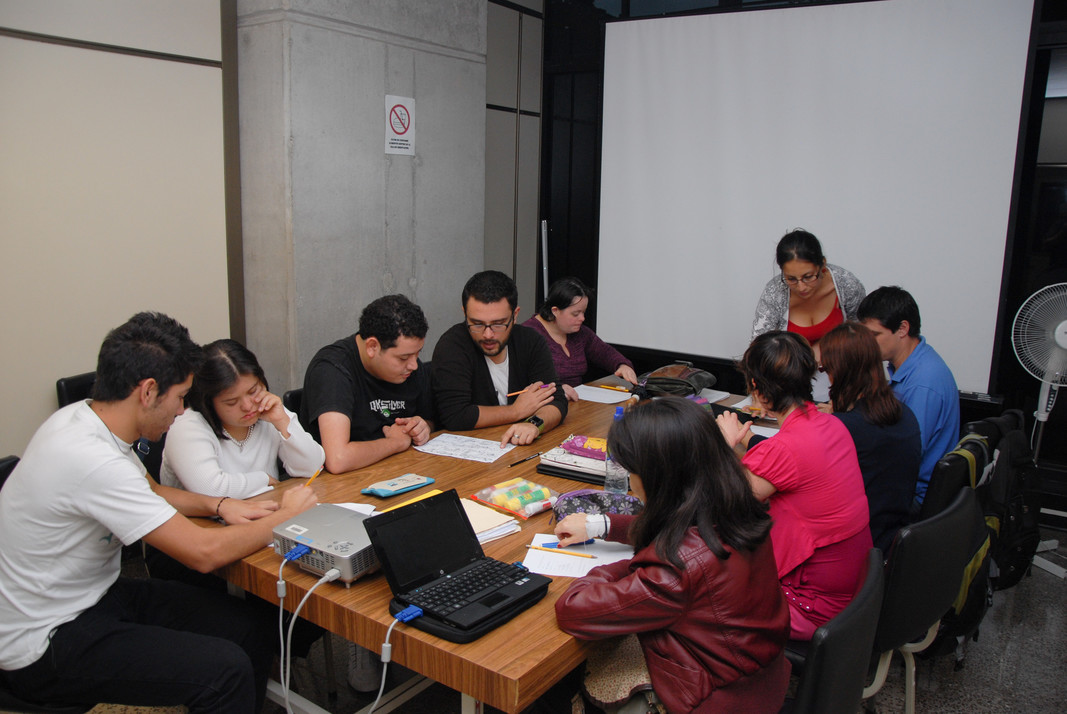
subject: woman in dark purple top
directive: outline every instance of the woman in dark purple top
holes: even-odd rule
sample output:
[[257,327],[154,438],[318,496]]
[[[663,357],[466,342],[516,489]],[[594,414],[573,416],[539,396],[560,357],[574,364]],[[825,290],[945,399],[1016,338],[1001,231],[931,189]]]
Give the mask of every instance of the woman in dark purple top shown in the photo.
[[522,324],[537,331],[545,338],[560,380],[569,401],[579,401],[574,387],[581,384],[590,364],[603,368],[634,384],[637,380],[632,363],[617,350],[603,341],[589,328],[584,326],[585,315],[593,291],[576,278],[567,276],[553,283],[538,313]]

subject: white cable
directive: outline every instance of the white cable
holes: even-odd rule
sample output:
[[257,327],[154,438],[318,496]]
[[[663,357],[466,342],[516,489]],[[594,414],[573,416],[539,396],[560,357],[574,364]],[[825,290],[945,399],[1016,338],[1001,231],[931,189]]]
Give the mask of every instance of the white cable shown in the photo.
[[388,664],[391,660],[391,647],[389,640],[394,627],[401,621],[395,619],[388,628],[382,648],[381,659],[383,666],[380,685],[377,697],[368,709],[368,714],[372,714],[374,710],[378,705],[383,695],[387,674]]
[[338,579],[341,575],[340,569],[332,568],[325,573],[307,592],[294,611],[291,618],[284,646],[285,658],[282,664],[282,674],[283,680],[282,685],[286,710],[289,714],[293,714],[289,702],[289,687],[291,671],[291,640],[294,627],[300,611],[313,592],[321,585]]

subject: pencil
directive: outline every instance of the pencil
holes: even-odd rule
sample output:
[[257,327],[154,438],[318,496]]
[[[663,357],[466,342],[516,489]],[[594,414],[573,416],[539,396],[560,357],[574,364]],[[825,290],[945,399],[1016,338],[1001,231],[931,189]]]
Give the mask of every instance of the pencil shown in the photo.
[[323,468],[320,467],[311,478],[310,478],[304,483],[304,487],[310,487],[311,483],[321,472]]
[[603,389],[607,389],[629,393],[632,390],[620,386],[612,385],[593,385]]
[[531,549],[553,553],[562,554],[586,558],[595,559],[598,557],[592,554],[570,551],[557,548],[549,548],[533,545],[526,545],[526,548]]
[[[505,396],[509,397],[517,395],[527,391],[527,389],[523,389],[508,394]],[[542,384],[539,388],[543,389],[551,386],[547,384]]]

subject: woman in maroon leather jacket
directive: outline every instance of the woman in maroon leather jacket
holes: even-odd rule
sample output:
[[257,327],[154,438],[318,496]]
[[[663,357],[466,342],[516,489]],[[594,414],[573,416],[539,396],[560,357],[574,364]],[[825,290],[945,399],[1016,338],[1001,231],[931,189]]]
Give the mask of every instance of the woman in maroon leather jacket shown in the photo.
[[613,457],[631,472],[632,490],[646,505],[637,517],[574,514],[563,519],[555,530],[562,546],[602,534],[607,520],[607,539],[632,543],[636,551],[632,560],[598,567],[574,583],[555,604],[559,628],[581,639],[597,639],[637,633],[657,696],[670,712],[777,712],[783,702],[790,672],[782,652],[789,629],[789,612],[778,581],[769,533],[771,523],[765,506],[756,501],[738,461],[709,414],[693,402],[679,398],[665,398],[637,404],[610,428],[608,444]]

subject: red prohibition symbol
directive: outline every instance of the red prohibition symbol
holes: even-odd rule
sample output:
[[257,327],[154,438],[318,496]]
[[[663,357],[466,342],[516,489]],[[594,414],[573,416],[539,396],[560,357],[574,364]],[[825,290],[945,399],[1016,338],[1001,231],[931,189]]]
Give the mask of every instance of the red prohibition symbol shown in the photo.
[[394,132],[398,135],[402,135],[406,133],[410,127],[410,116],[406,108],[402,104],[397,104],[392,107],[390,111],[390,124]]

